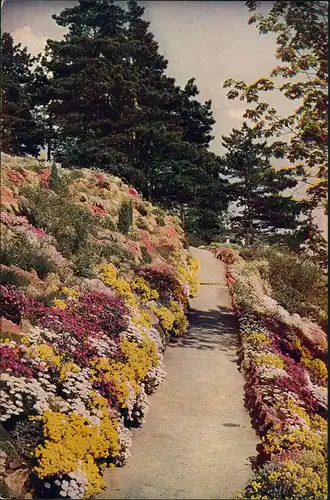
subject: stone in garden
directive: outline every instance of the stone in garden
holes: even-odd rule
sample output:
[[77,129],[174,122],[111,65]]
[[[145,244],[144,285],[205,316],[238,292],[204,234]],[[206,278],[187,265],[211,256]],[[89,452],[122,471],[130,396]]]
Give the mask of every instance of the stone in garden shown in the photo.
[[114,297],[116,294],[115,290],[111,289],[104,284],[101,279],[95,278],[93,279],[84,279],[82,283],[83,288],[84,288],[90,291],[95,291],[106,294],[110,297]]
[[29,469],[18,469],[6,477],[4,481],[9,490],[10,498],[17,497],[21,496],[24,490],[24,486],[29,478]]

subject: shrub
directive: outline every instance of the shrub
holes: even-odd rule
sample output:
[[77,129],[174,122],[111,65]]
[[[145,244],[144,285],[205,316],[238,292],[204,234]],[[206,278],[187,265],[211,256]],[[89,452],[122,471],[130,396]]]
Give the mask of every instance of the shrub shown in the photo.
[[290,313],[296,313],[302,316],[306,316],[323,324],[327,316],[327,281],[321,268],[309,258],[300,256],[287,249],[276,246],[271,247],[255,246],[250,248],[240,249],[240,253],[245,259],[255,261],[268,261],[269,264],[262,277],[269,280],[269,283],[272,289],[272,297]]
[[132,263],[134,262],[134,257],[132,253],[124,247],[120,246],[117,242],[113,241],[112,240],[111,244],[100,245],[98,251],[100,258],[104,258],[110,261],[112,257],[116,257],[120,259],[121,260],[126,261]]
[[128,233],[131,229],[133,225],[133,209],[132,200],[130,197],[129,199],[123,200],[119,209],[118,222],[117,227],[118,225],[118,230],[123,234],[128,234]]
[[157,291],[150,288],[149,284],[147,282],[144,278],[140,277],[136,277],[131,284],[131,288],[137,293],[142,301],[143,302],[147,302],[151,300],[158,299],[159,295]]
[[83,248],[82,246],[72,259],[74,265],[74,269],[75,273],[79,276],[86,277],[90,278],[95,276],[94,266],[98,263],[100,255],[99,256],[100,250],[99,246],[91,244],[90,242],[87,242]]
[[[144,217],[148,215],[148,211],[146,207],[143,203],[144,202],[139,202],[136,207],[136,208],[142,217]],[[144,229],[143,227],[142,229]]]
[[59,250],[65,257],[70,258],[86,246],[90,234],[95,234],[96,230],[96,218],[89,212],[73,201],[69,194],[62,191],[58,194],[39,186],[38,188],[31,189],[27,192],[29,201],[23,205],[23,210],[28,219],[35,227],[42,228],[56,239],[56,243]]
[[141,216],[139,216],[136,223],[136,227],[139,229],[147,230],[148,228],[148,226],[145,221]]
[[0,250],[0,257],[1,263],[8,266],[15,265],[27,271],[35,270],[41,279],[45,278],[48,274],[58,270],[55,262],[38,250],[38,249],[28,238],[25,234],[19,234],[2,242]]
[[77,336],[77,338],[88,338],[88,336],[102,332],[106,335],[111,337],[116,336],[127,327],[127,310],[122,300],[116,297],[112,297],[97,291],[82,293],[77,301],[68,302],[66,309],[57,308],[53,309],[42,307],[36,308],[36,302],[26,314],[30,319],[36,321],[39,326],[61,332],[69,332]]
[[[110,455],[116,456],[119,451],[118,434],[116,428],[117,424],[116,420],[110,417],[106,409],[101,410],[100,427],[90,424],[86,418],[73,413],[69,416],[65,414],[46,411],[40,419],[44,425],[44,444],[37,447],[35,454],[38,463],[34,470],[41,480],[54,475],[75,473],[81,467],[81,472],[86,478],[87,487],[82,496],[90,498],[100,491],[103,481],[95,459],[104,460]],[[63,492],[62,496],[68,496]],[[63,481],[62,490],[65,484]]]
[[158,207],[154,208],[151,211],[152,214],[155,215],[157,224],[160,226],[165,226],[165,217],[166,213],[161,209]]
[[175,320],[175,317],[173,313],[169,308],[165,307],[161,307],[151,306],[151,309],[156,315],[159,319],[162,327],[165,331],[169,332],[173,329],[173,325]]
[[42,443],[43,439],[43,424],[39,421],[24,420],[17,423],[14,430],[12,434],[15,439],[15,443],[20,454],[27,460],[31,460],[35,448]]
[[221,247],[215,250],[215,257],[222,261],[226,264],[230,265],[237,261],[239,257],[236,251],[231,248]]
[[107,229],[111,231],[115,231],[117,230],[117,226],[110,216],[104,216],[100,222],[100,227]]
[[171,301],[169,305],[171,311],[174,315],[174,320],[172,329],[171,334],[172,332],[175,336],[179,336],[186,332],[188,326],[188,322],[186,316],[184,312],[181,308],[180,305],[173,301]]
[[0,285],[12,285],[18,288],[26,288],[29,284],[29,280],[25,277],[20,274],[19,274],[13,269],[1,269],[0,272]]
[[267,464],[256,471],[253,479],[245,491],[244,496],[238,498],[250,499],[285,500],[290,498],[299,500],[312,499],[323,499],[327,497],[327,485],[326,478],[321,476],[310,467],[304,467],[298,463],[289,460],[281,462],[274,462]]
[[150,254],[147,249],[143,246],[141,246],[141,249],[142,259],[145,264],[150,264],[152,262],[152,258]]
[[19,325],[21,321],[22,315],[24,315],[28,308],[29,301],[22,292],[17,291],[15,287],[8,285],[0,285],[0,306],[1,314],[4,318],[8,319],[14,323]]
[[49,181],[49,188],[55,190],[59,187],[60,182],[58,170],[56,165],[54,161],[52,164],[50,176]]

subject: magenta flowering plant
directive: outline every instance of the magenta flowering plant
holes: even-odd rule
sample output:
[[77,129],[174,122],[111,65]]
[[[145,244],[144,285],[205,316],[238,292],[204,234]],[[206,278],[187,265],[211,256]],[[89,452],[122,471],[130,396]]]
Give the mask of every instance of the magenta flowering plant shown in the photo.
[[114,380],[105,380],[103,374],[99,374],[97,379],[92,384],[94,390],[96,390],[107,400],[110,407],[115,409],[120,410],[121,406],[122,406],[119,399],[120,395],[116,387]]
[[317,403],[310,391],[307,384],[306,371],[302,365],[298,363],[295,363],[292,359],[291,363],[288,363],[286,370],[288,376],[283,378],[279,378],[274,381],[275,386],[283,391],[288,393],[292,393],[296,394],[299,399],[303,404],[305,409],[309,414],[313,414],[317,409]]
[[46,233],[43,229],[34,227],[33,225],[29,223],[28,219],[24,216],[19,216],[13,215],[7,212],[0,212],[0,218],[1,222],[12,228],[21,228],[32,233],[40,238],[44,237],[51,242],[52,238],[46,234]]
[[42,303],[35,301],[30,301],[29,305],[26,309],[26,316],[37,326],[51,330],[57,333],[55,343],[58,349],[59,353],[67,359],[71,359],[81,367],[87,367],[93,357],[97,356],[98,352],[97,345],[90,339],[95,339],[103,335],[119,341],[118,335],[128,326],[127,313],[127,309],[122,300],[117,297],[109,297],[108,295],[95,291],[81,294],[78,301],[68,302],[65,309],[47,307]]
[[37,301],[30,302],[26,315],[38,326],[59,332],[69,332],[80,338],[84,337],[88,338],[90,335],[105,334],[110,337],[115,337],[126,328],[128,322],[126,318],[127,313],[127,309],[123,301],[117,297],[111,297],[100,292],[92,291],[94,292],[83,293],[77,301],[68,302],[66,309],[46,307],[43,303],[36,304]]
[[21,292],[17,290],[14,286],[10,285],[0,285],[0,306],[1,316],[11,321],[17,325],[19,325],[21,321],[22,316],[24,316],[29,308],[29,299]]
[[8,372],[16,376],[31,378],[34,376],[33,371],[26,363],[27,361],[23,356],[23,354],[18,347],[2,343],[0,346],[0,373]]
[[78,302],[72,306],[78,311],[80,316],[85,318],[92,322],[96,333],[104,333],[111,337],[115,337],[128,326],[128,310],[121,298],[117,297],[110,297],[103,293],[94,291],[82,294]]

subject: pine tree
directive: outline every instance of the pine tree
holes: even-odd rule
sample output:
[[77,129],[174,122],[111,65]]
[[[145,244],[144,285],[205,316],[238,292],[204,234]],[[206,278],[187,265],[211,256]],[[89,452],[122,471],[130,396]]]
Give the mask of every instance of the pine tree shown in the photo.
[[168,152],[168,148],[171,143],[182,140],[182,129],[179,124],[181,99],[181,88],[175,85],[175,80],[163,74],[167,67],[168,61],[160,54],[158,45],[149,29],[149,23],[142,19],[145,9],[137,4],[136,0],[129,0],[128,5],[128,27],[127,34],[130,47],[130,61],[134,77],[134,101],[137,112],[135,127],[132,133],[132,152],[131,157],[136,170],[140,172],[141,176],[138,182],[140,188],[149,201],[153,198],[155,186],[157,180],[159,167]]
[[121,168],[122,174],[128,164],[127,153],[129,139],[128,134],[135,112],[130,63],[127,56],[128,52],[126,31],[124,27],[127,19],[124,9],[112,1],[102,0],[80,0],[78,5],[65,9],[57,16],[52,16],[60,26],[69,27],[69,31],[61,41],[48,40],[46,55],[43,60],[43,65],[52,75],[48,83],[48,112],[53,118],[54,125],[58,128],[55,158],[67,166],[87,167],[98,166],[116,173]]
[[3,33],[2,38],[2,53],[1,62],[2,84],[2,115],[1,119],[2,135],[2,141],[1,148],[3,152],[13,155],[23,156],[27,154],[37,156],[41,145],[43,144],[43,132],[41,124],[38,121],[33,102],[33,83],[34,77],[31,69],[36,60],[28,53],[26,48],[22,48],[21,44],[15,45],[12,36],[8,33]]
[[211,99],[202,104],[196,100],[191,100],[191,98],[196,96],[200,93],[195,82],[195,78],[191,78],[187,83],[183,91],[183,100],[181,116],[184,126],[184,140],[198,145],[208,147],[210,142],[214,138],[210,133],[215,122],[211,108],[212,104]]
[[[70,27],[62,42],[48,41],[47,53],[43,61],[45,71],[53,73],[41,90],[48,101],[47,112],[52,118],[56,131],[56,144],[55,159],[64,165],[86,167],[97,166],[120,176],[140,190],[146,198],[176,210],[202,210],[202,191],[209,193],[219,184],[219,178],[208,172],[211,157],[205,154],[212,138],[210,134],[214,121],[211,108],[211,101],[202,104],[193,98],[200,93],[192,77],[183,90],[174,79],[164,74],[168,62],[159,52],[158,45],[149,29],[149,23],[143,19],[144,9],[134,0],[129,1],[126,10],[112,1],[100,0],[80,0],[75,7],[66,9],[58,16],[53,16],[59,25]],[[212,209],[217,219],[220,213],[228,204],[223,197],[220,203],[214,201]]]
[[229,137],[223,137],[223,145],[228,151],[224,158],[227,175],[231,182],[231,187],[233,198],[237,203],[238,213],[231,216],[232,229],[240,237],[245,237],[245,245],[249,245],[260,239],[266,240],[274,234],[278,234],[278,230],[288,230],[292,232],[300,229],[301,223],[299,217],[307,206],[304,202],[295,200],[292,196],[284,196],[283,191],[289,188],[294,188],[298,182],[290,168],[276,170],[270,163],[271,157],[277,154],[281,156],[281,148],[277,149],[276,143],[270,146],[265,142],[256,142],[253,130],[245,123],[241,130],[234,129]]

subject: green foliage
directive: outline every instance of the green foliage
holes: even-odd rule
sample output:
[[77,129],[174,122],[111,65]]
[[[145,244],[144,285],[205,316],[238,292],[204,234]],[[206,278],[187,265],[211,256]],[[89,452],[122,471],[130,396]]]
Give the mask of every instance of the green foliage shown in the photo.
[[129,262],[131,265],[134,261],[134,257],[130,251],[120,246],[117,242],[113,241],[109,244],[101,245],[98,250],[100,257],[110,261],[114,258],[117,258],[123,261]]
[[268,247],[254,246],[249,249],[240,249],[241,255],[246,259],[254,261],[266,260],[269,264],[267,271],[263,277],[269,281],[272,289],[272,297],[276,300],[287,310],[291,313],[298,313],[299,315],[308,317],[324,326],[327,320],[328,303],[327,294],[327,280],[321,268],[308,257],[303,256],[299,256],[284,247],[274,246]]
[[269,145],[265,142],[256,142],[253,130],[245,122],[241,130],[234,129],[229,137],[223,137],[223,145],[227,150],[224,160],[227,174],[231,180],[231,187],[233,199],[237,205],[237,213],[230,215],[231,230],[239,237],[245,237],[245,244],[249,245],[257,241],[267,241],[268,237],[273,237],[274,233],[280,238],[279,230],[286,230],[291,234],[300,231],[301,224],[299,217],[307,206],[302,202],[295,200],[290,196],[283,195],[283,190],[295,187],[298,182],[291,169],[275,169],[270,162],[271,157],[281,157],[283,153],[283,144],[279,142]]
[[159,255],[160,255],[164,258],[168,260],[172,253],[171,249],[162,247],[157,247],[157,251]]
[[128,234],[131,229],[132,229],[133,225],[133,207],[131,198],[129,198],[122,201],[119,211],[118,220],[118,230],[123,234]]
[[200,207],[189,210],[185,219],[185,228],[187,232],[190,244],[195,245],[210,244],[214,239],[218,239],[224,232],[223,218],[219,214],[219,213],[211,208],[205,208]]
[[[328,196],[328,61],[328,3],[324,1],[303,2],[274,2],[266,14],[260,8],[260,2],[249,0],[246,4],[253,13],[248,24],[255,23],[260,34],[264,35],[270,33],[275,35],[277,47],[276,56],[282,63],[273,69],[268,78],[262,77],[250,84],[240,80],[227,79],[223,87],[230,87],[227,97],[232,100],[238,98],[248,104],[253,104],[253,108],[247,109],[244,116],[254,122],[254,130],[256,137],[262,138],[283,136],[288,138],[283,147],[286,159],[292,164],[290,167],[306,186],[310,205],[310,214],[316,206],[322,206],[327,214]],[[262,92],[278,92],[291,101],[298,100],[297,109],[291,114],[282,116],[269,102],[262,98]],[[320,245],[324,247],[324,242],[321,238]],[[318,244],[314,238],[313,247]],[[277,76],[283,80],[278,83]]]
[[96,229],[96,220],[93,215],[72,200],[66,189],[56,193],[40,186],[36,188],[27,190],[28,200],[23,206],[23,210],[30,221],[36,227],[42,228],[49,234],[53,236],[56,240],[58,250],[69,259],[76,255],[85,248],[90,235],[95,233]]
[[141,249],[142,259],[144,264],[150,264],[152,262],[152,258],[151,256],[145,247],[142,246]]
[[43,423],[37,420],[33,421],[29,420],[18,421],[12,433],[15,440],[15,444],[20,455],[25,459],[31,461],[33,455],[33,451],[38,445],[42,443],[43,429]]
[[49,188],[55,190],[59,187],[59,180],[60,182],[59,176],[58,169],[54,161],[52,164],[49,182]]
[[112,231],[116,231],[117,229],[117,225],[113,219],[112,221],[112,218],[108,216],[104,216],[106,217],[103,217],[99,225],[103,228]]
[[[11,269],[1,269],[0,272],[0,285],[12,285],[16,287],[17,288],[23,288],[23,289],[27,287],[29,283],[28,279],[21,275],[16,272],[15,270]],[[1,252],[1,263],[2,261],[3,255]]]
[[[175,80],[164,74],[168,63],[159,52],[158,45],[149,29],[149,23],[143,19],[144,9],[133,0],[127,1],[127,8],[120,4],[101,0],[87,2],[80,0],[77,5],[63,10],[60,14],[53,17],[60,26],[69,27],[69,32],[62,41],[47,40],[47,54],[38,70],[43,75],[44,83],[38,96],[56,128],[54,156],[65,167],[88,167],[92,165],[120,176],[140,190],[146,199],[163,202],[166,208],[177,208],[185,204],[185,210],[203,211],[206,204],[216,213],[226,211],[228,200],[224,194],[226,182],[218,176],[216,156],[207,150],[212,137],[211,133],[214,120],[210,101],[201,104],[195,97],[200,93],[192,77],[183,88],[175,84]],[[147,210],[141,202],[137,207],[143,217],[147,214]],[[158,225],[164,225],[163,217],[158,216]],[[77,37],[81,40],[77,49]],[[105,98],[104,87],[108,91]]]
[[147,216],[148,214],[148,210],[146,206],[145,206],[143,202],[139,202],[136,207],[136,208],[142,217]]
[[165,211],[158,207],[156,207],[151,210],[151,213],[156,216],[158,215],[159,216],[164,216],[166,215]]
[[163,226],[167,225],[165,223],[165,219],[163,215],[157,215],[156,217],[156,221],[159,226]]
[[136,223],[136,227],[140,229],[146,230],[148,227],[148,226],[143,218],[144,217],[139,216]]
[[38,119],[34,104],[33,89],[34,76],[31,69],[36,60],[29,55],[26,48],[21,48],[21,44],[14,45],[13,37],[8,33],[2,33],[1,60],[2,111],[2,137],[1,148],[3,152],[13,155],[22,156],[30,154],[36,157],[39,151],[39,147],[43,142],[43,133],[42,126]]
[[159,226],[165,226],[165,217],[166,213],[161,208],[157,207],[151,211],[156,217],[156,221]]
[[88,242],[84,246],[79,248],[78,252],[74,255],[73,259],[75,275],[86,277],[88,278],[92,278],[96,275],[93,268],[99,261],[99,248],[95,246]]
[[[45,278],[50,273],[56,271],[57,267],[55,263],[41,252],[37,252],[35,247],[24,234],[20,234],[10,239],[3,240],[0,249],[0,260],[2,264],[7,266],[14,265],[18,266],[24,270],[28,271],[35,270],[41,279]],[[8,274],[7,276],[8,280],[10,277]],[[14,279],[12,275],[11,279]]]

